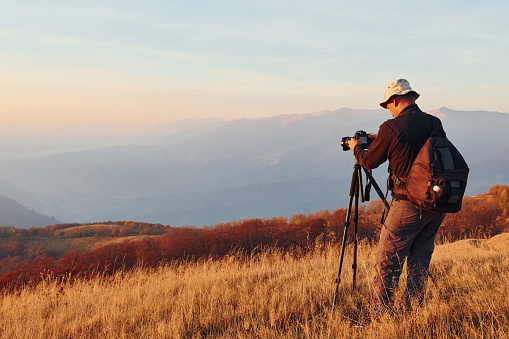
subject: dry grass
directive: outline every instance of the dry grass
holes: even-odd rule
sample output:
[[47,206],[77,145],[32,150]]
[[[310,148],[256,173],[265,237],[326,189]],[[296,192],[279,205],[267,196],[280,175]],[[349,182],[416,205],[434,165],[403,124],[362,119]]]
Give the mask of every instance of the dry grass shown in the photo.
[[306,255],[292,255],[274,251],[251,258],[240,255],[233,255],[218,261],[208,261],[192,264],[171,265],[153,270],[137,270],[70,284],[49,281],[32,290],[25,290],[15,295],[0,295],[0,328],[2,338],[275,338],[509,338],[509,233],[488,240],[460,242],[438,246],[432,262],[433,281],[430,281],[425,306],[411,311],[397,310],[377,318],[369,309],[374,247],[362,243],[359,249],[358,286],[356,290],[351,289],[351,248],[347,252],[340,288],[339,303],[334,312],[331,308],[335,278],[338,266],[339,246],[318,247]]

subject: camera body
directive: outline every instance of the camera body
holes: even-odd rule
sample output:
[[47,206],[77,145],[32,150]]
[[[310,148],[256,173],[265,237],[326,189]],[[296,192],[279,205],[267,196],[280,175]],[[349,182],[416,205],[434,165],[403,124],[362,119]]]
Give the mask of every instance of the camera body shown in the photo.
[[343,149],[343,151],[347,151],[350,150],[348,142],[352,139],[356,139],[360,140],[360,144],[359,145],[365,150],[370,146],[373,140],[373,139],[370,138],[366,132],[362,130],[358,130],[354,135],[353,137],[343,137],[341,140],[341,145]]

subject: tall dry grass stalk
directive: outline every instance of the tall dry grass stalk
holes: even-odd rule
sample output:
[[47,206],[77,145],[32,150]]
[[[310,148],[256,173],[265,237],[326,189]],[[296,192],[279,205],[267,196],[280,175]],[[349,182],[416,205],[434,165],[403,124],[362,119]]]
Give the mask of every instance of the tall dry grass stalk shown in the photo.
[[142,269],[70,284],[48,281],[31,290],[24,290],[17,294],[1,295],[0,300],[0,329],[3,338],[355,338],[507,338],[509,331],[509,233],[488,240],[478,241],[466,241],[438,246],[432,262],[432,271],[434,278],[430,281],[424,307],[406,311],[398,308],[380,317],[375,317],[369,307],[371,295],[374,247],[362,242],[359,249],[358,285],[356,291],[351,289],[351,247],[347,252],[336,310],[332,311],[334,280],[338,269],[339,246],[318,246],[310,253],[293,255],[274,250],[252,257],[232,255],[221,260],[169,265],[152,270]]

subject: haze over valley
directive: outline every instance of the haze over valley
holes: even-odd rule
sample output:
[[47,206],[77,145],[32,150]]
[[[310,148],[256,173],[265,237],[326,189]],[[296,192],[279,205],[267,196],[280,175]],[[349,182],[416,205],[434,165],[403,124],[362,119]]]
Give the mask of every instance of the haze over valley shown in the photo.
[[[89,222],[115,220],[129,220],[172,225],[206,225],[246,218],[268,218],[342,207],[346,205],[354,160],[351,152],[343,152],[339,144],[341,137],[350,136],[360,129],[376,133],[379,125],[390,117],[386,110],[342,109],[306,114],[286,114],[268,118],[227,120],[219,119],[185,120],[159,126],[143,134],[131,135],[103,127],[96,129],[66,131],[65,135],[54,134],[51,140],[39,138],[2,140],[4,150],[0,157],[0,194],[38,212],[52,217],[61,222]],[[466,195],[473,195],[487,190],[492,185],[509,183],[509,136],[506,131],[509,121],[509,114],[481,111],[455,111],[443,107],[430,112],[441,118],[448,136],[463,154],[471,169]],[[386,164],[373,171],[377,182],[385,193]],[[481,140],[493,140],[489,151]],[[373,190],[372,198],[378,198]]]

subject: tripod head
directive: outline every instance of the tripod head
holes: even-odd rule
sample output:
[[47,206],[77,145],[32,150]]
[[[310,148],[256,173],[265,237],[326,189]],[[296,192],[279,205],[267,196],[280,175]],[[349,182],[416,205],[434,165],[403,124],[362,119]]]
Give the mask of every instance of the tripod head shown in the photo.
[[[388,210],[390,207],[387,201],[385,196],[372,175],[372,171],[365,168],[360,165],[356,159],[354,166],[354,173],[352,177],[352,184],[354,180],[358,181],[357,189],[361,198],[362,203],[370,201],[370,196],[371,188],[373,187]],[[364,171],[366,178],[366,183],[365,188],[363,188],[362,175],[360,174]],[[355,192],[351,190],[355,188],[351,185],[350,196],[354,196]]]

